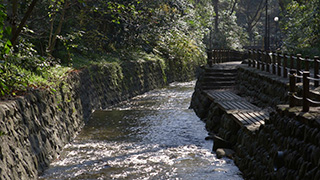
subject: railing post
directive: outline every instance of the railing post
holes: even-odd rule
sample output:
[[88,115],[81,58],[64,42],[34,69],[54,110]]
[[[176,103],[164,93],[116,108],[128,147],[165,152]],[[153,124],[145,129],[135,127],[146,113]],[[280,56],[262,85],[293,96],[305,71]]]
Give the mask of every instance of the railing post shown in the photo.
[[304,112],[308,112],[309,110],[309,103],[308,99],[309,93],[309,81],[308,77],[310,76],[310,72],[308,71],[304,71],[303,74],[303,107],[302,111]]
[[283,53],[283,77],[286,78],[287,78],[288,73],[287,70],[287,54],[285,53]]
[[214,51],[215,56],[214,54],[214,62],[215,64],[218,63],[218,57],[219,59],[218,55],[219,57],[218,50],[216,48]]
[[277,51],[277,75],[280,76],[281,76],[281,62],[280,51]]
[[276,56],[275,52],[272,52],[272,73],[275,74],[276,74]]
[[[315,79],[319,79],[319,56],[314,56],[314,77]],[[314,81],[314,87],[319,87],[319,81]]]
[[253,62],[252,67],[255,68],[256,64],[256,59],[257,55],[255,50],[253,50]]
[[270,72],[270,62],[271,64],[270,60],[270,56],[269,55],[270,51],[267,51],[266,54],[265,58],[266,56],[266,62],[265,60],[266,64],[266,71],[269,72]]
[[225,52],[225,57],[224,61],[227,62],[228,62],[228,50],[225,50],[224,54]]
[[[300,73],[301,69],[301,54],[297,54],[297,69],[296,67],[297,71],[297,75],[300,76],[301,76],[301,71]],[[297,82],[301,82],[301,79],[299,78],[298,77]]]
[[211,68],[212,64],[212,51],[208,50],[207,53],[207,63]]
[[251,62],[252,56],[251,49],[249,49],[248,52],[248,67],[251,67]]
[[215,61],[214,62],[215,64],[218,63],[218,57],[219,59],[218,55],[219,57],[218,50],[214,50],[215,52]]
[[229,50],[226,50],[225,54],[226,52],[226,62],[229,62]]
[[290,69],[294,69],[294,61],[293,56],[294,55],[290,54]]
[[309,67],[309,56],[306,56],[305,59],[305,71],[309,71],[310,70]]
[[266,51],[262,51],[261,54],[261,70],[264,71],[265,70],[266,56]]
[[295,105],[295,99],[294,95],[295,93],[296,85],[295,70],[291,69],[290,71],[289,78],[289,107],[294,107]]
[[222,64],[225,60],[225,50],[221,50],[221,62]]
[[223,63],[224,61],[224,50],[220,50],[220,54],[221,52],[220,57],[220,63]]
[[260,57],[261,52],[262,51],[258,50],[257,55],[257,69],[261,70],[260,69],[260,59],[261,55]]

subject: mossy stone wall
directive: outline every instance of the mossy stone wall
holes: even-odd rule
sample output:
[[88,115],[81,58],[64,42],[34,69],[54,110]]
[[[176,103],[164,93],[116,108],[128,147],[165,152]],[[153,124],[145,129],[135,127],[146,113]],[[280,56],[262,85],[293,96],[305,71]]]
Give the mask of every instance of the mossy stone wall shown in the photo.
[[[43,170],[48,167],[49,163],[57,157],[59,152],[66,143],[70,142],[85,124],[94,110],[107,108],[109,106],[156,88],[165,87],[169,82],[176,81],[189,80],[193,77],[198,64],[191,65],[187,67],[174,67],[180,64],[166,63],[162,60],[156,60],[154,61],[128,61],[121,64],[111,63],[91,66],[80,70],[75,70],[69,73],[65,80],[57,87],[55,92],[48,90],[42,90],[30,92],[25,96],[10,101],[0,102],[0,179],[6,180],[17,179],[36,179]],[[177,71],[179,69],[184,71]]]

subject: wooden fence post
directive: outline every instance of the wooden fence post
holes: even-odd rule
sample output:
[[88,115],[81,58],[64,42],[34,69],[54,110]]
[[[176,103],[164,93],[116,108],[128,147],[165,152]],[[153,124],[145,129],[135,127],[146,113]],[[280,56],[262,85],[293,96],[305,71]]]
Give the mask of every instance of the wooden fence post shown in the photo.
[[289,107],[294,107],[295,105],[295,99],[294,95],[296,87],[296,81],[295,74],[295,70],[291,69],[290,71],[289,78]]
[[265,70],[266,56],[266,51],[262,51],[261,54],[261,70],[264,71]]
[[276,74],[276,56],[275,52],[272,52],[272,73],[275,74]]
[[261,70],[260,69],[260,59],[261,55],[260,57],[261,52],[262,51],[258,50],[257,55],[257,69]]
[[[297,69],[296,67],[297,71],[297,75],[300,76],[301,76],[301,71],[300,73],[301,69],[301,54],[297,54]],[[299,78],[298,77],[297,82],[301,82],[301,79]]]
[[251,67],[251,63],[252,55],[251,49],[249,49],[248,52],[248,67]]
[[218,50],[215,50],[215,63],[214,61],[215,64],[218,63],[219,54]]
[[[314,77],[315,79],[319,79],[319,56],[314,56]],[[319,81],[314,81],[314,87],[319,87]]]
[[304,71],[303,74],[303,107],[302,111],[304,112],[308,112],[309,110],[309,103],[308,99],[309,93],[309,81],[308,77],[310,76],[310,72],[308,71]]
[[256,59],[257,55],[255,50],[253,50],[253,62],[252,67],[255,68],[256,64]]
[[305,69],[304,67],[305,71],[309,71],[310,70],[309,67],[309,56],[306,56],[305,59]]
[[266,62],[265,60],[266,64],[266,71],[269,72],[270,72],[270,62],[271,64],[270,59],[269,53],[272,51],[267,51],[266,54]]
[[288,73],[287,70],[287,54],[285,53],[283,53],[283,77],[286,78],[287,78]]
[[277,51],[277,75],[280,76],[281,76],[281,62],[280,51]]
[[212,55],[213,55],[212,51],[208,50],[207,53],[207,63],[211,68],[212,64],[212,60],[213,62]]
[[293,56],[294,55],[290,54],[290,69],[294,69],[294,61]]
[[224,50],[220,50],[220,63],[223,63],[224,61]]

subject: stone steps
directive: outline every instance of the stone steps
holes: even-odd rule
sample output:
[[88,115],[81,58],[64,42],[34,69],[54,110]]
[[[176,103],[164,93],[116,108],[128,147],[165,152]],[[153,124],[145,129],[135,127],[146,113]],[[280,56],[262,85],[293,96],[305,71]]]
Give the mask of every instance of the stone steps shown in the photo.
[[237,72],[236,66],[217,65],[213,67],[206,67],[205,69],[204,76],[201,83],[204,90],[217,89],[231,89],[234,87],[236,78]]

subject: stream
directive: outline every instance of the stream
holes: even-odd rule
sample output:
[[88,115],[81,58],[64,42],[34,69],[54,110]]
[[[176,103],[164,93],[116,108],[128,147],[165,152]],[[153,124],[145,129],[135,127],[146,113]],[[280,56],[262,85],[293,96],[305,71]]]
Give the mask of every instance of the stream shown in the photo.
[[219,159],[212,152],[213,141],[206,141],[205,138],[208,134],[205,129],[205,125],[195,114],[192,109],[188,109],[194,88],[195,81],[184,83],[172,83],[166,88],[154,90],[117,105],[105,110],[95,111],[90,120],[74,140],[65,146],[58,159],[51,163],[49,169],[46,170],[39,179],[93,179],[144,179],[205,180],[238,180],[243,179],[239,170],[234,164],[232,160],[225,158]]

